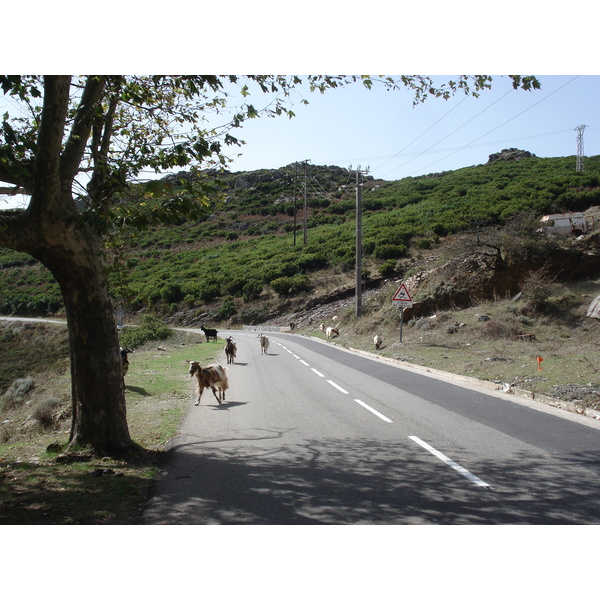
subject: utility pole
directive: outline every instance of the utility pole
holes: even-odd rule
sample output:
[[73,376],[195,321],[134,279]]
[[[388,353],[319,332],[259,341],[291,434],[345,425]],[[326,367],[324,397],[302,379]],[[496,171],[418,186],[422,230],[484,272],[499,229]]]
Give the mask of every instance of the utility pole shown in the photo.
[[305,170],[304,193],[304,215],[303,219],[304,241],[304,245],[308,244],[307,243],[307,212],[308,214],[307,205],[307,164],[311,161],[307,159],[302,162],[304,162]]
[[295,166],[294,192],[294,213],[293,236],[293,245],[296,246],[296,239],[297,217],[297,184],[298,168],[298,164],[296,161]]
[[580,125],[574,129],[578,132],[577,139],[577,155],[576,172],[583,172],[584,170],[583,157],[584,159],[583,140],[583,135],[586,125]]
[[369,172],[369,167],[363,172],[359,165],[356,171],[356,257],[355,280],[355,314],[357,318],[362,317],[362,184],[362,176]]

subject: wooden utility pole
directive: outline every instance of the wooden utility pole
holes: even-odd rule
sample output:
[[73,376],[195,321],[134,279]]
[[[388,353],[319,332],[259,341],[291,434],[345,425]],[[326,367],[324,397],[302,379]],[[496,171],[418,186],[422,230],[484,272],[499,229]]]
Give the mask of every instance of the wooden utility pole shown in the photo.
[[293,245],[296,246],[296,239],[297,217],[297,182],[298,168],[298,164],[296,161],[295,166],[294,192],[294,213],[293,236]]
[[355,314],[357,318],[362,317],[362,184],[362,178],[363,174],[368,173],[368,168],[364,171],[361,170],[359,165],[356,171],[356,257],[355,280]]
[[309,161],[308,159],[304,161],[305,170],[304,193],[304,214],[303,218],[304,240],[304,245],[308,244],[307,243],[307,212],[308,214],[307,205],[307,166]]

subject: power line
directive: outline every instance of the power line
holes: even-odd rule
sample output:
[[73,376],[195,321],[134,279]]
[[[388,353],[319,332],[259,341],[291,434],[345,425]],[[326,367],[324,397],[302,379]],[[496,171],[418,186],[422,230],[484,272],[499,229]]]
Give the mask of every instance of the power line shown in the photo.
[[384,165],[398,156],[419,139],[422,137],[432,129],[445,118],[454,110],[460,106],[467,98],[466,95],[458,104],[453,107],[445,114],[422,133],[410,142],[403,148],[397,153],[389,158],[381,164],[374,170],[376,170],[380,168]]
[[383,177],[396,170],[397,170],[410,162],[421,156],[458,131],[464,127],[469,123],[478,117],[497,103],[501,101],[505,97],[509,94],[515,90],[511,89],[509,91],[471,118],[465,122],[457,128],[425,150],[416,156],[381,176]]
[[463,146],[457,150],[437,161],[415,171],[408,176],[410,176],[419,171],[422,171],[440,162],[473,144],[475,142],[479,140],[505,125],[533,108],[577,79],[580,76],[576,76],[570,80],[546,96],[503,123],[494,128]]

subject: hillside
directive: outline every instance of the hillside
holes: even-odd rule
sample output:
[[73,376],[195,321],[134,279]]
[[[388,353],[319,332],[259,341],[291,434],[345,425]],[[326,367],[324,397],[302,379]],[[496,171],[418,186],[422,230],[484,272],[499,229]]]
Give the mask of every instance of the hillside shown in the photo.
[[[306,175],[292,165],[275,170],[219,174],[222,190],[214,199],[218,206],[200,222],[184,222],[152,228],[138,233],[122,232],[111,241],[117,258],[112,270],[115,301],[123,305],[130,318],[140,311],[149,311],[168,319],[227,321],[255,324],[300,307],[316,297],[339,294],[355,284],[355,188],[352,174],[342,168],[308,165]],[[497,160],[465,169],[387,182],[367,178],[363,187],[363,274],[367,290],[390,278],[407,278],[417,269],[420,255],[467,231],[475,235],[506,227],[517,214],[538,217],[549,212],[584,210],[600,204],[600,157],[587,157],[585,173],[575,173],[575,157],[545,159],[532,156],[515,160]],[[60,315],[60,293],[46,269],[28,256],[0,248],[0,314],[30,316]],[[550,248],[524,248],[534,267],[546,258]],[[591,267],[569,248],[565,255],[566,264],[578,264],[585,274]],[[489,297],[498,292],[493,281],[488,287],[479,282],[479,293]],[[509,240],[503,240],[500,261],[510,261]],[[502,287],[513,293],[521,283],[518,279]],[[307,244],[304,240],[304,196],[307,204],[306,225]],[[175,189],[184,174],[169,177]],[[451,291],[449,302],[466,293]],[[560,271],[579,278],[570,267]],[[522,236],[526,227],[523,222],[517,235]]]
[[[336,343],[371,351],[374,332],[384,336],[383,356],[492,381],[597,408],[600,386],[598,370],[598,320],[586,316],[589,305],[600,292],[600,229],[578,238],[545,235],[537,232],[541,214],[582,209],[600,224],[600,157],[586,158],[586,172],[575,173],[575,157],[545,159],[529,156],[513,160],[499,160],[450,172],[392,182],[367,180],[363,188],[363,315],[355,317],[355,186],[346,169],[308,165],[306,176],[293,165],[276,170],[222,174],[221,204],[202,221],[161,226],[113,242],[118,251],[112,273],[115,303],[124,306],[127,322],[135,322],[141,314],[153,314],[173,326],[212,326],[233,328],[250,325],[296,326],[298,332],[319,335],[318,324],[337,316],[341,334]],[[0,249],[0,314],[26,316],[61,315],[60,295],[43,266],[26,256]],[[416,304],[404,312],[403,342],[399,344],[399,310],[391,305],[390,298],[401,280],[406,284]],[[307,197],[307,244],[302,237],[304,189]],[[544,356],[544,373],[537,373],[537,355]],[[294,198],[298,209],[294,243]]]

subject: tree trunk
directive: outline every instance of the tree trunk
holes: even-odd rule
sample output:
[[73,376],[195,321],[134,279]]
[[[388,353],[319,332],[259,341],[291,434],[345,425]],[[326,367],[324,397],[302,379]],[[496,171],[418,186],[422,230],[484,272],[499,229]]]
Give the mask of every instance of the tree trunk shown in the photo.
[[27,209],[7,212],[0,216],[0,242],[7,247],[30,254],[47,267],[60,285],[66,310],[69,330],[73,415],[70,444],[89,447],[102,454],[118,454],[132,447],[126,419],[126,407],[118,336],[103,257],[102,239],[87,223],[78,210],[72,195],[73,180],[78,171],[90,130],[94,110],[100,99],[105,79],[101,77],[89,78],[82,96],[81,105],[73,122],[71,134],[65,144],[65,125],[69,107],[70,76],[45,76],[44,81],[44,102],[34,170],[24,165],[14,171],[29,176],[26,187],[32,195]]
[[99,241],[91,231],[81,232],[81,224],[73,229],[66,245],[63,236],[63,244],[71,248],[71,261],[63,260],[64,245],[57,257],[46,254],[44,262],[50,269],[60,286],[66,310],[69,332],[73,413],[70,441],[71,445],[88,446],[100,453],[112,455],[128,450],[132,447],[126,419],[126,407],[119,342],[113,308],[108,292],[108,285]]

